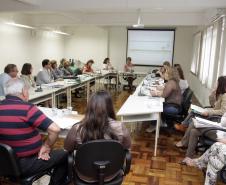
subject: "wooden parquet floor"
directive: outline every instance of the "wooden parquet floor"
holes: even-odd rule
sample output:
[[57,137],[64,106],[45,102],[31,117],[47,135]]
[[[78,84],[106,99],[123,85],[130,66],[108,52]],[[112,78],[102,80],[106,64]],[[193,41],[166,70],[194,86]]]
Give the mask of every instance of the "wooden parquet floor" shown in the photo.
[[[201,171],[195,168],[182,165],[181,166],[178,162],[185,157],[184,156],[185,152],[174,147],[174,142],[179,140],[182,136],[181,134],[177,133],[168,136],[161,132],[158,145],[157,157],[153,157],[154,147],[154,133],[144,133],[145,125],[138,131],[131,133],[132,139],[132,149],[131,147],[132,161],[131,170],[129,174],[124,179],[123,185],[202,185],[204,181],[203,175]],[[117,112],[121,106],[130,94],[130,92],[123,91],[119,93],[111,92],[115,108]],[[82,114],[84,113],[86,105],[86,98],[73,98],[72,107],[77,111]],[[59,138],[56,144],[55,143],[55,148],[62,148],[63,144],[63,140]],[[129,129],[131,125],[128,124],[127,126]],[[8,184],[6,183],[0,182],[0,184]],[[220,185],[223,183],[217,183]]]

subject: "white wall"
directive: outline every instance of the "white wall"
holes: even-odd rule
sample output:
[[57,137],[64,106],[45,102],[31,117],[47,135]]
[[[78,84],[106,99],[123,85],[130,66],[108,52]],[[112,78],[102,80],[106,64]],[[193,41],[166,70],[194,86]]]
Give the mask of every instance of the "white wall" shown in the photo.
[[38,72],[41,67],[41,63],[44,58],[54,59],[58,60],[64,56],[64,40],[62,36],[50,32],[33,30],[21,28],[16,27],[3,24],[0,24],[0,49],[1,53],[0,72],[1,74],[3,71],[5,66],[9,63],[13,63],[17,65],[20,72],[23,64],[27,62],[32,63],[34,70],[34,76]]
[[[18,67],[20,72],[23,63],[28,62],[32,63],[35,75],[41,67],[41,61],[45,58],[55,59],[59,61],[62,57],[79,59],[83,62],[85,62],[89,59],[94,59],[95,63],[94,68],[101,68],[103,59],[108,56],[109,56],[114,67],[119,70],[123,70],[126,58],[127,34],[127,29],[123,26],[102,27],[92,26],[80,26],[75,28],[72,36],[67,37],[44,31],[31,30],[9,26],[0,23],[0,45],[1,57],[0,68],[2,73],[6,64],[11,63],[15,63]],[[208,100],[209,90],[199,82],[198,78],[190,73],[190,69],[192,52],[193,35],[197,27],[189,26],[180,26],[176,28],[174,63],[179,63],[183,67],[186,79],[188,79],[190,87],[191,87],[197,97],[203,105],[208,105]],[[136,67],[135,71],[148,71],[152,68],[146,67]]]
[[93,59],[95,61],[94,66],[95,69],[101,69],[103,60],[107,57],[108,49],[108,29],[103,27],[91,26],[81,26],[74,29],[73,34],[72,36],[65,38],[65,57],[69,59],[72,58],[81,60],[85,64],[89,59]]

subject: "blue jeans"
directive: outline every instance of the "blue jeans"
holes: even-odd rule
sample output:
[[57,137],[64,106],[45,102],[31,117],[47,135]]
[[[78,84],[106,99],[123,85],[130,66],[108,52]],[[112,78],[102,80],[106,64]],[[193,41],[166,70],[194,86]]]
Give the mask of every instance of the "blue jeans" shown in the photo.
[[179,111],[179,105],[178,107],[170,104],[165,103],[163,106],[163,113],[166,114],[175,114],[175,115],[179,113],[180,109]]

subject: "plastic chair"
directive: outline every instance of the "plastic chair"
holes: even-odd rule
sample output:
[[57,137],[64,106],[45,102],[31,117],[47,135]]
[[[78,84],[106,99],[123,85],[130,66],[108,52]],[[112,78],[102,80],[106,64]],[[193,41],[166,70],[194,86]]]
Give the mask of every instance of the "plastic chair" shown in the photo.
[[[90,141],[86,143],[81,145],[76,152],[76,154],[74,157],[73,173],[74,184],[79,185],[119,185],[123,182],[123,176],[129,173],[131,162],[131,155],[129,151],[124,149],[122,145],[118,141],[112,140],[96,140],[94,141]],[[87,178],[92,180],[92,182],[86,181]],[[86,177],[86,179],[80,177]]]
[[0,144],[0,176],[4,177],[8,177],[10,180],[15,181],[21,184],[22,185],[32,185],[32,183],[44,175],[49,174],[47,175],[51,175],[51,170],[53,169],[48,169],[44,171],[38,173],[34,175],[28,176],[23,176],[21,172],[21,168],[20,168],[18,159],[16,155],[11,147],[5,144]]

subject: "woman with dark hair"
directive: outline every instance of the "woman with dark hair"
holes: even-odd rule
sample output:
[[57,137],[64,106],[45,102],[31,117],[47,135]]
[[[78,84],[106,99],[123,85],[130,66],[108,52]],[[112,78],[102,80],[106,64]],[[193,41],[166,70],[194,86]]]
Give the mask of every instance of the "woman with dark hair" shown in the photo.
[[[204,128],[195,128],[194,124],[191,116],[191,123],[186,131],[184,136],[180,142],[176,143],[177,148],[178,147],[187,147],[186,158],[182,161],[185,162],[186,162],[187,159],[192,157],[194,154],[195,149],[198,142],[198,140],[199,136],[206,130],[205,126]],[[224,76],[218,78],[218,84],[216,92],[216,98],[215,107],[212,109],[206,109],[206,110],[203,114],[202,112],[202,116],[220,115],[222,116],[226,111],[226,77]],[[210,138],[215,139],[216,139],[216,132],[210,132],[208,135]]]
[[103,62],[103,70],[113,70],[114,69],[110,62],[110,58],[105,58]]
[[[111,97],[109,93],[105,91],[99,91],[92,95],[88,103],[84,119],[79,124],[75,124],[70,130],[66,138],[64,143],[64,147],[67,151],[71,152],[77,149],[78,145],[92,140],[105,139],[109,139],[118,140],[122,144],[124,148],[128,149],[131,145],[131,139],[128,131],[122,123],[115,120],[116,118]],[[86,181],[92,181],[92,179],[88,179],[85,177],[79,177]]]
[[[209,99],[210,105],[214,108],[210,108],[206,109],[207,110],[200,115],[205,117],[209,116],[216,115],[223,115],[226,111],[226,76],[220,76],[218,79],[217,86],[216,90],[212,90],[214,91],[210,94]],[[194,118],[194,114],[195,113],[191,112],[189,114],[182,123],[178,123],[174,125],[175,129],[180,131],[184,132],[192,122],[192,118]]]
[[130,136],[125,126],[120,122],[116,121],[116,116],[115,114],[111,97],[109,93],[105,91],[99,91],[92,95],[88,103],[84,119],[82,120],[80,124],[76,124],[72,127],[67,136],[64,144],[65,150],[72,151],[77,148],[78,145],[88,141],[102,139],[110,139],[119,140],[125,148],[130,148],[131,142]]
[[178,72],[180,78],[179,85],[181,89],[181,90],[182,95],[187,88],[188,88],[188,84],[187,80],[185,80],[183,71],[180,65],[181,64],[174,64],[174,67]]
[[21,78],[24,82],[25,84],[28,88],[35,87],[36,84],[32,75],[32,73],[33,69],[31,64],[29,63],[25,63],[22,68],[21,73],[20,79]]
[[94,73],[93,69],[92,68],[92,64],[93,66],[94,62],[91,58],[90,60],[88,60],[86,64],[84,66],[82,72],[84,73],[91,74],[89,73]]

